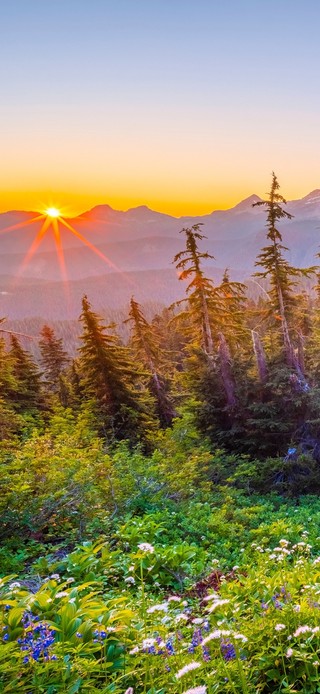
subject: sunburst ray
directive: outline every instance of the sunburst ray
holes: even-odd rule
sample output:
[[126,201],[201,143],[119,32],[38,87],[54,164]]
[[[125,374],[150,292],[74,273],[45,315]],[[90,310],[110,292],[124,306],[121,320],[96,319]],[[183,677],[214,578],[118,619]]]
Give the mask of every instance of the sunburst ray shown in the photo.
[[45,214],[41,214],[37,216],[32,218],[32,219],[21,222],[18,223],[4,228],[0,230],[0,234],[6,233],[14,230],[28,226],[34,223],[35,222],[45,218]]
[[117,265],[113,263],[110,259],[84,236],[72,226],[64,219],[60,218],[59,221],[67,228],[87,246],[93,252],[97,255],[113,269],[118,272],[124,274]]
[[46,218],[37,234],[32,243],[23,260],[18,273],[19,275],[23,271],[32,258],[35,252],[38,248],[47,230],[51,223],[51,220],[48,218]]
[[54,233],[54,240],[58,259],[60,267],[61,275],[65,283],[68,284],[68,280],[66,267],[64,254],[58,221],[55,217],[52,221],[52,225]]

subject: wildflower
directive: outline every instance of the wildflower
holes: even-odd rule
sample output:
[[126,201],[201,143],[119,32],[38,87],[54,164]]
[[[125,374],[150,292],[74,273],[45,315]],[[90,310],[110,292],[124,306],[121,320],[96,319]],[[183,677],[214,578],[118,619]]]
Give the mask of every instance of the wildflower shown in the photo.
[[213,592],[204,597],[203,600],[206,602],[213,600],[218,599],[218,594],[217,592]]
[[178,671],[175,676],[178,680],[179,679],[189,672],[201,667],[201,664],[197,662],[193,661],[187,664]]
[[148,639],[144,639],[142,643],[142,648],[144,649],[148,649],[152,647],[156,643],[156,639],[154,638],[146,638]]
[[285,539],[281,539],[279,542],[279,545],[282,546],[287,546],[289,543],[289,541]]
[[206,694],[207,692],[207,688],[204,684],[203,686],[200,686],[186,690],[183,694]]
[[316,660],[317,661],[313,661],[313,666],[318,667],[320,664],[320,662]]
[[135,584],[135,580],[134,577],[130,576],[124,579],[126,583],[131,584]]
[[125,694],[134,694],[134,691],[132,687],[130,687],[126,690]]
[[179,602],[181,601],[181,597],[177,596],[171,596],[168,598],[168,602]]
[[229,604],[227,603],[231,602],[227,599],[219,599],[221,600],[216,600],[208,609],[209,612],[211,613],[217,608],[225,604]]
[[300,612],[301,610],[301,606],[298,604],[293,606],[293,610],[296,612]]
[[223,636],[229,636],[231,632],[228,630],[215,630],[203,639],[202,644],[203,646],[212,640],[221,638]]
[[141,543],[139,544],[138,545],[138,550],[139,548],[142,552],[149,553],[154,553],[154,547],[149,543]]
[[296,637],[300,636],[300,635],[305,633],[312,632],[312,628],[306,625],[301,625],[303,626],[298,627],[294,633],[293,635]]
[[243,642],[244,643],[248,641],[248,638],[242,634],[240,633],[236,634],[235,633],[233,638],[236,640],[239,640]]
[[139,652],[139,648],[140,647],[136,646],[128,652],[130,653],[128,654],[133,655]]
[[79,632],[76,632],[76,637],[78,638],[82,638],[83,635]]
[[171,638],[169,639],[165,645],[169,656],[174,654],[175,653]]
[[317,626],[313,628],[312,631],[313,634],[318,633],[320,631],[320,627],[318,626]]
[[75,582],[75,578],[71,577],[69,577],[66,581],[66,583],[70,584],[74,582]]
[[280,601],[278,599],[278,594],[277,594],[273,596],[272,595],[272,600],[276,609],[282,609],[282,605]]
[[168,610],[168,604],[166,603],[162,603],[151,606],[147,611],[150,615],[151,614],[157,611],[163,611],[167,612]]
[[192,624],[198,624],[198,625],[203,623],[204,620],[201,618],[196,618],[192,619]]
[[61,591],[57,593],[56,593],[55,597],[58,598],[66,597],[68,596],[68,592],[66,591]]
[[313,562],[314,565],[316,565],[320,563],[320,557],[317,557]]
[[280,631],[281,631],[287,627],[284,624],[280,623],[279,623],[275,625],[275,630],[279,632]]
[[202,646],[203,659],[206,663],[207,662],[211,660],[210,656],[210,652],[208,648],[206,646]]
[[181,622],[179,621],[184,621],[188,620],[188,615],[185,614],[185,613],[181,613],[176,616],[174,621],[177,623]]
[[290,648],[288,648],[286,653],[286,657],[290,658],[293,654],[293,650],[290,646]]
[[236,658],[236,653],[235,648],[231,642],[229,641],[222,641],[220,646],[224,660],[228,661],[233,659]]
[[14,582],[9,585],[9,589],[13,590],[21,587],[21,584],[18,582]]
[[56,581],[60,580],[60,575],[57,573],[55,573],[51,575],[50,578],[50,579],[54,580],[58,580]]
[[201,629],[197,629],[193,632],[192,639],[192,647],[195,647],[201,644],[203,640]]

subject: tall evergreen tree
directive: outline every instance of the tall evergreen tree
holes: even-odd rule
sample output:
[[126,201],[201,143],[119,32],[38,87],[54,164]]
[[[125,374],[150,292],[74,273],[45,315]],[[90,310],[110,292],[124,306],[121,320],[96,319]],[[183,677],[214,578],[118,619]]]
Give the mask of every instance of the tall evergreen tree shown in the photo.
[[226,270],[221,285],[215,286],[213,280],[205,276],[202,266],[203,261],[213,258],[211,254],[201,252],[198,248],[198,242],[206,237],[198,231],[201,225],[197,224],[190,228],[182,229],[186,236],[186,249],[175,255],[174,262],[180,273],[179,280],[191,279],[187,289],[188,312],[187,317],[191,327],[191,338],[194,346],[202,349],[210,362],[210,372],[218,371],[223,384],[228,407],[234,407],[236,403],[235,385],[232,373],[232,362],[228,337],[233,341],[239,328],[240,307],[243,301],[244,286],[239,283],[231,282]]
[[168,394],[168,384],[163,374],[166,364],[164,357],[164,353],[160,350],[159,339],[154,329],[148,322],[143,314],[141,307],[132,297],[130,303],[129,317],[126,322],[131,322],[131,345],[135,358],[139,360],[149,372],[149,387],[156,400],[157,406],[157,413],[162,426],[166,426],[170,425],[175,414],[173,404]]
[[267,232],[268,245],[263,248],[255,264],[263,269],[255,273],[256,277],[268,279],[270,284],[268,292],[269,300],[269,313],[274,319],[274,327],[280,326],[284,356],[287,366],[294,369],[300,378],[304,380],[302,370],[295,352],[292,333],[292,323],[293,309],[296,303],[295,295],[293,290],[297,283],[296,277],[313,273],[315,268],[299,269],[291,266],[284,254],[288,249],[282,244],[282,235],[278,227],[278,222],[283,219],[292,219],[292,215],[283,208],[286,203],[285,199],[278,191],[280,187],[276,176],[273,171],[270,191],[268,199],[257,202],[252,206],[265,206],[267,210]]
[[214,350],[214,345],[212,329],[210,317],[210,311],[217,308],[214,293],[214,288],[213,281],[205,276],[202,267],[202,261],[215,258],[207,252],[203,253],[198,250],[198,242],[207,237],[200,233],[200,227],[203,224],[197,224],[189,228],[183,228],[180,233],[184,233],[186,237],[186,249],[175,255],[174,262],[179,273],[179,280],[191,279],[186,291],[188,296],[189,313],[193,325],[195,329],[195,337],[200,344],[204,352],[208,355],[212,355]]
[[129,439],[132,443],[136,442],[146,434],[146,427],[152,425],[152,419],[147,416],[147,406],[143,394],[135,386],[138,374],[133,365],[128,351],[125,347],[121,346],[117,337],[107,333],[107,328],[102,325],[101,318],[92,309],[88,300],[85,295],[82,301],[82,312],[80,318],[83,328],[81,339],[80,356],[80,366],[84,396],[95,401],[100,422],[101,430],[108,439]]
[[69,360],[68,354],[64,349],[62,339],[55,336],[54,330],[47,325],[44,325],[41,331],[41,338],[39,343],[41,354],[41,364],[43,367],[46,385],[50,393],[59,393],[60,387],[60,377]]
[[41,376],[39,371],[31,356],[27,351],[23,349],[16,335],[11,334],[10,339],[11,344],[10,355],[12,362],[12,368],[14,377],[16,382],[12,398],[14,409],[18,412],[22,413],[29,412],[33,414],[39,409],[42,404],[41,393]]
[[5,440],[9,438],[18,431],[22,423],[13,408],[13,401],[18,389],[18,384],[13,372],[13,360],[6,350],[4,338],[0,338],[0,441]]

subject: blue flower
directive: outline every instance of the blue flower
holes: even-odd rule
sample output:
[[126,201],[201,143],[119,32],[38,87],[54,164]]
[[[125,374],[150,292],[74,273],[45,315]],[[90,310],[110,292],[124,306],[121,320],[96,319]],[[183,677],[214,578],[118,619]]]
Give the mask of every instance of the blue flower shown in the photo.
[[204,661],[206,662],[210,661],[210,654],[209,650],[206,646],[202,646],[203,658]]
[[235,658],[236,658],[236,653],[235,648],[231,642],[227,641],[222,641],[220,645],[222,654],[224,659],[224,660],[229,661]]
[[170,656],[175,654],[173,653],[175,653],[172,641],[169,639],[166,644],[166,647],[167,651]]

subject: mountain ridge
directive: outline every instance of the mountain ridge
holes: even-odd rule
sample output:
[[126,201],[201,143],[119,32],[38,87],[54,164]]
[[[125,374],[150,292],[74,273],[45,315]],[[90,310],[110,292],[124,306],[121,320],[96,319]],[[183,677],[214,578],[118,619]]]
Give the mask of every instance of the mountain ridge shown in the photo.
[[[206,215],[176,217],[152,210],[145,204],[123,211],[113,210],[110,205],[100,205],[74,218],[67,219],[67,223],[75,229],[75,234],[59,224],[70,291],[78,299],[80,286],[85,288],[87,280],[92,302],[100,306],[102,300],[114,304],[113,287],[117,302],[123,307],[130,298],[130,284],[125,279],[126,275],[137,275],[141,298],[149,297],[151,301],[165,300],[166,293],[165,284],[168,283],[168,303],[184,294],[184,286],[174,278],[173,257],[185,246],[180,230],[199,223],[204,237],[201,247],[215,258],[215,275],[219,277],[221,268],[229,267],[230,275],[240,279],[248,278],[255,268],[255,260],[265,242],[266,230],[266,210],[264,206],[252,206],[262,198],[253,193],[233,207],[225,210],[216,210]],[[42,286],[46,296],[48,316],[58,313],[54,302],[59,300],[60,311],[64,309],[61,294],[63,279],[58,260],[53,229],[49,228],[33,256],[25,260],[43,221],[32,217],[39,217],[37,213],[16,210],[0,214],[0,315],[9,315],[11,319],[21,315],[19,301],[25,303],[21,289],[25,288],[33,315],[43,314],[43,302],[40,295]],[[302,198],[288,202],[286,208],[295,218],[279,222],[285,244],[289,249],[287,256],[291,263],[299,267],[314,265],[320,242],[320,189],[315,189]],[[47,288],[47,282],[51,283],[52,307]],[[74,304],[71,313],[78,315]],[[72,292],[72,283],[77,283]]]

